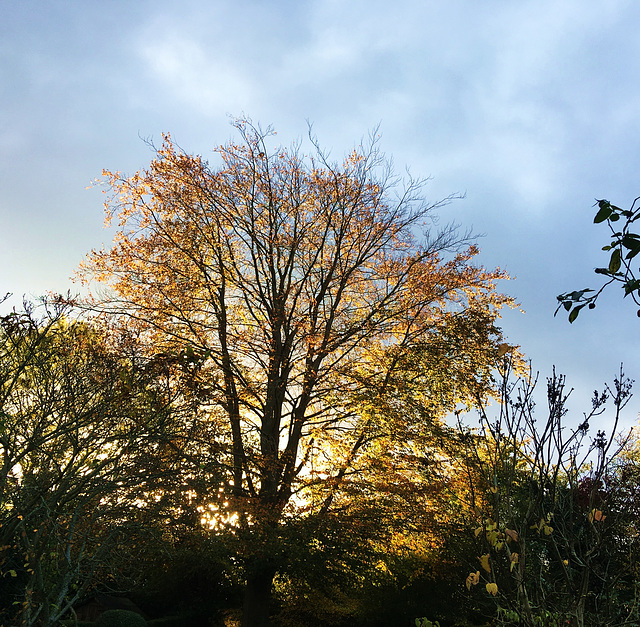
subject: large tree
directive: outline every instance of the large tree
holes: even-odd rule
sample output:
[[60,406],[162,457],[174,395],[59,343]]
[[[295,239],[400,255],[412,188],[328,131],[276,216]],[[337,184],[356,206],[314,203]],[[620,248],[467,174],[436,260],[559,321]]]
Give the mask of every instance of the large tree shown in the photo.
[[[312,155],[304,155],[299,148],[269,147],[270,135],[242,119],[236,123],[242,141],[221,146],[216,151],[218,162],[214,167],[200,157],[184,153],[166,136],[149,168],[128,177],[105,171],[112,193],[106,204],[108,223],[115,217],[119,226],[111,249],[91,252],[80,271],[85,281],[99,280],[107,288],[94,296],[93,305],[107,314],[117,314],[141,332],[151,351],[167,355],[188,354],[201,365],[193,382],[213,421],[226,431],[217,459],[229,472],[217,513],[221,521],[233,520],[247,539],[243,559],[247,579],[243,626],[263,625],[268,619],[268,601],[277,564],[272,542],[281,523],[297,508],[326,513],[334,502],[335,492],[377,439],[391,434],[375,423],[373,407],[386,389],[399,387],[395,375],[402,364],[417,363],[418,347],[431,346],[444,328],[454,328],[466,319],[475,330],[469,345],[483,344],[485,350],[460,350],[467,361],[461,369],[479,373],[478,384],[489,387],[487,372],[501,335],[494,325],[500,307],[509,301],[494,290],[501,271],[488,271],[470,263],[477,249],[453,228],[432,229],[435,207],[422,200],[423,181],[411,180],[401,188],[374,141],[351,152],[340,166],[329,161],[312,138]],[[464,396],[464,385],[442,383],[432,396],[454,404]],[[302,501],[303,486],[322,480],[327,488],[322,499]]]

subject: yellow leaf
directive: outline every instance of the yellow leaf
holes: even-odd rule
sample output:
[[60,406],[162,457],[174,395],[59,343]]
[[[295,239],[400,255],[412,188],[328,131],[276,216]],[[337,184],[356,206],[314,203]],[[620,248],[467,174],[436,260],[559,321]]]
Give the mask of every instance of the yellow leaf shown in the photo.
[[530,526],[530,529],[536,530],[539,534],[546,522],[545,519],[541,518],[539,522],[535,524]]
[[512,553],[510,559],[510,570],[512,573],[514,566],[518,563],[519,559],[519,554],[517,553]]
[[478,570],[475,574],[473,572],[469,574],[466,580],[466,586],[469,591],[472,585],[476,585],[479,583],[480,579],[480,573]]
[[498,592],[498,587],[496,583],[487,583],[485,587],[488,593],[494,596],[496,596]]
[[478,558],[481,563],[482,568],[487,572],[491,572],[491,568],[489,563],[489,559],[490,555],[488,553]]
[[564,561],[563,559],[563,564],[566,566],[568,566],[569,562],[566,558]]
[[486,537],[487,541],[493,546],[497,543],[498,537],[498,533],[495,531],[491,531],[487,532]]
[[494,494],[496,494],[498,490],[496,486],[492,486],[490,489],[490,491]]
[[483,527],[481,526],[477,528],[476,528],[474,532],[475,537],[478,537],[483,530]]

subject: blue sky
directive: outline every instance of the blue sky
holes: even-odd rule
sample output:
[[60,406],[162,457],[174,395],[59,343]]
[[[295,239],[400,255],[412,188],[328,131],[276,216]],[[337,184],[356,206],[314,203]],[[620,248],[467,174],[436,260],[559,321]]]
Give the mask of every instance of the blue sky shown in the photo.
[[590,391],[615,374],[623,361],[628,375],[640,381],[640,347],[635,307],[617,292],[606,294],[594,312],[585,312],[570,326],[565,316],[553,317],[557,293],[599,284],[592,268],[605,263],[606,230],[592,224],[594,198],[605,198],[626,207],[639,195],[640,145],[640,3],[621,0],[409,0],[181,1],[0,0],[0,291],[31,295],[75,289],[69,278],[88,250],[109,243],[110,234],[102,228],[102,194],[86,187],[106,168],[132,173],[148,164],[152,154],[140,137],[159,139],[165,130],[186,150],[209,156],[213,147],[234,137],[228,116],[245,114],[263,125],[273,124],[284,144],[305,136],[309,119],[322,145],[338,158],[379,123],[383,148],[401,172],[407,165],[415,176],[432,176],[425,195],[433,202],[456,191],[467,195],[441,211],[442,222],[454,221],[480,234],[481,263],[506,269],[515,279],[500,286],[520,302],[525,313],[509,311],[502,324],[510,342],[520,345],[544,378],[555,364],[575,388],[576,407],[588,408]]

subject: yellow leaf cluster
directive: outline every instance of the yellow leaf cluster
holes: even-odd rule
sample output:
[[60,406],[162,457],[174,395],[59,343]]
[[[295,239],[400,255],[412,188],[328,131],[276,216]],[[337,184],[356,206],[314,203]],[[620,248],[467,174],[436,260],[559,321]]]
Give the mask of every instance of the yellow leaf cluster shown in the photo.
[[549,523],[552,517],[552,513],[548,513],[546,518],[540,518],[539,522],[531,526],[530,528],[537,531],[538,534],[543,534],[547,536],[551,535],[553,532],[553,527],[550,526]]

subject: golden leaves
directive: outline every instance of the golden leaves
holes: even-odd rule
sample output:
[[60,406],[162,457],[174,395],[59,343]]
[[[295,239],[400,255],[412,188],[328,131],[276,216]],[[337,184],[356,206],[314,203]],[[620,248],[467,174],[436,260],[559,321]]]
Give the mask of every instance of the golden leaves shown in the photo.
[[[138,329],[154,352],[192,346],[208,351],[207,384],[211,395],[224,399],[238,469],[246,451],[265,475],[270,466],[253,452],[247,435],[267,427],[286,433],[285,423],[304,425],[313,411],[318,433],[324,424],[340,421],[341,411],[370,385],[371,378],[353,376],[357,369],[383,373],[387,391],[391,381],[416,381],[398,367],[400,355],[407,369],[425,373],[432,387],[415,385],[425,391],[420,401],[435,404],[434,416],[493,389],[492,371],[496,355],[508,352],[495,323],[500,308],[513,302],[495,290],[496,282],[507,275],[470,263],[479,250],[475,246],[445,259],[439,251],[457,248],[455,233],[443,233],[434,241],[418,242],[413,233],[430,210],[409,194],[397,200],[389,191],[389,180],[376,178],[376,152],[355,151],[338,167],[281,147],[271,153],[265,146],[266,137],[245,121],[237,126],[244,141],[217,148],[220,166],[214,169],[198,156],[186,154],[166,134],[149,167],[127,178],[118,172],[104,172],[110,191],[106,218],[119,224],[112,249],[92,252],[81,269],[84,277],[104,283],[113,293],[100,304],[105,312],[119,314]],[[495,549],[507,539],[495,528],[486,530]],[[377,359],[378,355],[391,356],[389,378]],[[296,452],[300,441],[275,443]],[[289,431],[293,438],[309,437],[298,427]],[[247,431],[236,427],[240,419],[251,427]],[[282,473],[290,483],[296,471]]]
[[549,524],[553,515],[554,514],[550,513],[544,518],[540,518],[539,522],[535,524],[530,526],[531,529],[536,530],[538,534],[542,533],[547,536],[551,535],[553,532],[553,528]]
[[[471,587],[477,585],[480,581],[480,570],[475,572],[471,572],[467,577],[465,583],[467,590],[471,590]],[[496,596],[498,592],[498,587],[496,583],[492,582],[486,582],[485,587],[486,591],[493,596]]]
[[477,539],[484,531],[487,542],[496,550],[499,551],[504,547],[505,542],[517,542],[519,537],[517,532],[507,528],[499,529],[498,523],[494,522],[490,517],[484,520],[482,525],[474,529],[474,535]]

